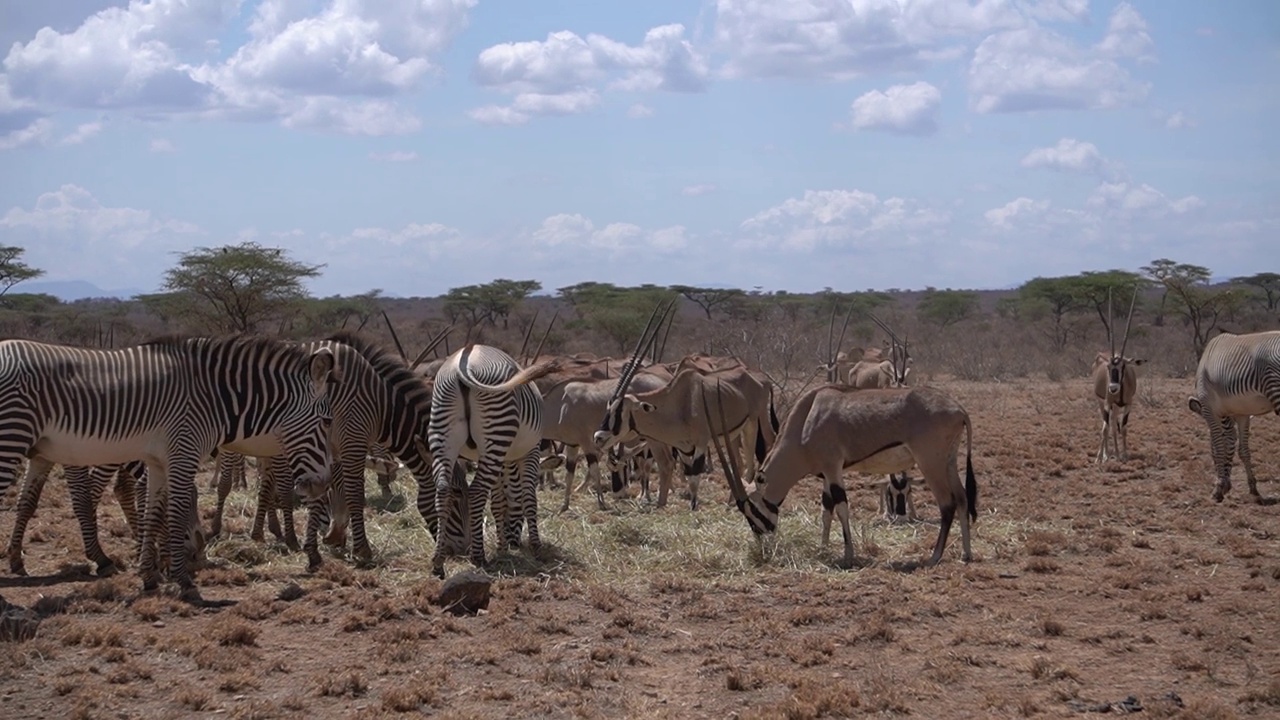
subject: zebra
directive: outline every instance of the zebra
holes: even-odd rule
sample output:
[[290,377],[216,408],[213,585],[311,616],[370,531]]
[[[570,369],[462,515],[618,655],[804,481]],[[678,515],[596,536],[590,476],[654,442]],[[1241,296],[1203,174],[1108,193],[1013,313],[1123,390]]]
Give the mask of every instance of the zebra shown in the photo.
[[[99,542],[96,509],[108,484],[113,484],[113,493],[120,505],[131,534],[135,542],[135,557],[140,550],[141,528],[135,494],[139,482],[145,482],[145,465],[139,460],[130,463],[94,466],[63,466],[63,477],[71,491],[71,505],[79,525],[86,556],[96,567],[96,574],[100,577],[115,575],[120,565],[106,554]],[[12,574],[26,575],[22,552],[25,530],[35,510],[52,465],[43,465],[43,472],[33,475],[29,470],[24,479],[10,542],[7,552]]]
[[1273,412],[1280,416],[1280,330],[1240,335],[1221,333],[1208,342],[1200,358],[1196,375],[1195,394],[1188,398],[1188,409],[1204,419],[1209,429],[1211,451],[1217,479],[1212,498],[1220,503],[1231,487],[1230,473],[1233,455],[1237,450],[1245,468],[1250,494],[1255,502],[1262,502],[1256,483],[1248,442],[1249,417]]
[[[353,351],[358,359],[345,369],[343,385],[335,389],[330,398],[333,420],[331,437],[340,470],[333,477],[341,479],[341,490],[332,503],[327,499],[330,487],[313,486],[302,493],[308,507],[307,529],[302,548],[308,558],[308,568],[313,571],[322,564],[318,540],[319,526],[330,524],[326,544],[345,546],[346,527],[350,523],[353,555],[361,567],[371,565],[373,556],[364,527],[365,480],[364,474],[370,452],[398,458],[419,479],[418,509],[433,536],[437,533],[435,493],[429,460],[421,456],[414,439],[425,434],[431,409],[431,384],[409,368],[400,357],[353,332],[341,331],[324,340],[301,345],[311,351],[343,345]],[[274,486],[260,491],[252,538],[262,538],[260,520],[278,508],[283,512],[283,538],[289,549],[298,550],[288,474],[280,471],[278,462],[270,463],[265,478],[274,478]],[[219,487],[218,520],[228,488]]]
[[145,593],[159,589],[158,538],[166,530],[170,579],[178,585],[182,600],[203,604],[185,556],[197,527],[195,474],[201,461],[220,445],[255,455],[287,454],[293,475],[301,482],[327,484],[330,467],[328,392],[332,383],[340,386],[344,360],[328,347],[310,352],[269,338],[240,335],[220,338],[165,337],[120,350],[84,349],[25,340],[0,340],[0,495],[14,483],[17,467],[24,457],[29,458],[28,477],[43,475],[53,463],[73,466],[115,464],[141,459],[148,469],[139,570]]
[[[496,489],[493,508],[508,545],[519,544],[521,513],[527,528],[530,549],[537,554],[541,545],[537,530],[537,507],[536,492],[542,435],[542,397],[537,387],[529,383],[555,370],[555,363],[540,364],[522,370],[512,357],[500,349],[485,345],[469,344],[448,357],[435,376],[427,441],[436,488],[435,501],[440,526],[433,562],[433,574],[443,579],[445,557],[467,549],[475,566],[484,566],[483,511],[491,489]],[[478,462],[473,481],[468,484],[458,465],[465,454]]]

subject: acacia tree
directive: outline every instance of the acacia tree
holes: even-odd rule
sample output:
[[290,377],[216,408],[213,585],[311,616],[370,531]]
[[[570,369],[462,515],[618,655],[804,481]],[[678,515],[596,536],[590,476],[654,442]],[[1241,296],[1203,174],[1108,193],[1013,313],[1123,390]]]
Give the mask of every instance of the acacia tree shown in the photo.
[[445,294],[444,311],[453,323],[465,319],[470,329],[482,323],[496,326],[500,319],[505,329],[508,325],[510,315],[522,301],[542,287],[540,282],[532,280],[515,281],[506,279],[497,279],[487,284],[465,286],[451,289]]
[[705,313],[707,320],[712,320],[712,310],[718,307],[728,306],[746,295],[743,290],[732,288],[706,288],[683,285],[673,285],[669,289],[679,293],[700,307]]
[[580,319],[571,325],[586,326],[608,338],[621,353],[629,353],[639,338],[654,310],[659,304],[668,302],[679,296],[669,289],[650,284],[633,287],[619,287],[611,284],[588,282],[558,289],[559,294],[573,305]]
[[[309,265],[291,259],[285,249],[261,246],[253,241],[215,248],[201,247],[181,254],[178,265],[166,272],[164,288],[180,295],[176,300],[207,327],[217,331],[255,333],[263,323],[279,317],[309,296],[303,285],[302,280],[319,276],[324,265]],[[176,298],[153,297],[153,305],[172,303]]]
[[1248,276],[1232,278],[1231,282],[1250,286],[1260,291],[1260,298],[1264,300],[1266,309],[1272,313],[1280,309],[1280,273],[1264,272]]
[[1191,329],[1193,349],[1197,356],[1201,355],[1209,339],[1224,317],[1239,308],[1243,298],[1236,288],[1212,288],[1208,285],[1212,274],[1207,267],[1164,260],[1158,260],[1142,269],[1163,285],[1166,297],[1172,300],[1187,326]]
[[0,246],[0,298],[16,284],[39,277],[45,274],[43,270],[31,267],[20,259],[25,252],[25,248],[14,246]]
[[1110,270],[1108,271],[1086,271],[1075,279],[1074,287],[1080,301],[1084,306],[1094,309],[1110,338],[1112,334],[1113,309],[1119,308],[1118,312],[1124,312],[1125,300],[1129,299],[1145,285],[1144,279],[1136,273],[1123,270]]
[[1067,316],[1084,308],[1079,290],[1079,278],[1074,276],[1062,277],[1037,277],[1023,284],[1019,289],[1019,301],[1022,306],[1030,311],[1033,316],[1043,312],[1048,314],[1052,320],[1048,333],[1055,349],[1062,350],[1066,347],[1070,332],[1070,327],[1067,322]]
[[953,290],[938,290],[929,286],[917,304],[917,315],[923,320],[944,328],[961,321],[973,315],[979,307],[979,296],[973,292]]

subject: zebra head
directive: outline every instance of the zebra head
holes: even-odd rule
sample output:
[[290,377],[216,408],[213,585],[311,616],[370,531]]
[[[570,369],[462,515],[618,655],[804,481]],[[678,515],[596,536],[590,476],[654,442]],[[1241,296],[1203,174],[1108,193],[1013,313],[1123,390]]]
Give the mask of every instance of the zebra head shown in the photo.
[[341,380],[342,374],[331,347],[319,347],[305,357],[306,373],[292,373],[280,397],[278,437],[283,453],[287,457],[296,493],[307,501],[322,498],[328,490],[333,476],[334,459],[330,438],[332,427],[331,395],[329,391],[332,384]]

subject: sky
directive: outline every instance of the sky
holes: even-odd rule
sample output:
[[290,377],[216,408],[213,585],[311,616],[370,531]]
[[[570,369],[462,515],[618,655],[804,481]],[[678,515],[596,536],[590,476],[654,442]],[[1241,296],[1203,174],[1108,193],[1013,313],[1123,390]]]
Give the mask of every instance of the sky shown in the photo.
[[1271,0],[684,0],[0,0],[0,244],[21,246],[49,280],[84,280],[101,287],[156,291],[182,251],[248,241],[287,249],[296,260],[326,266],[309,287],[316,294],[427,296],[498,278],[538,280],[547,291],[579,282],[682,284],[777,291],[1013,287],[1032,277],[1141,266],[1161,257],[1207,266],[1218,277],[1280,270],[1280,4]]

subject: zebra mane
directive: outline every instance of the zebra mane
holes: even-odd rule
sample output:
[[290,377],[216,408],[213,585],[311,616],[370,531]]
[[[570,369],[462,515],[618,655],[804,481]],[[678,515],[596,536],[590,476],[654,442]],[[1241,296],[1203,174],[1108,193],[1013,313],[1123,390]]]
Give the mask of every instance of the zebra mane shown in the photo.
[[349,346],[366,360],[384,380],[396,386],[406,382],[421,382],[422,378],[411,371],[404,360],[394,352],[358,333],[348,330],[340,330],[329,336],[326,341]]
[[170,334],[150,338],[140,343],[141,347],[178,350],[190,347],[202,347],[210,351],[229,349],[244,351],[261,350],[287,354],[298,361],[303,359],[309,354],[299,345],[264,335],[238,334],[219,336],[202,336],[178,334]]

